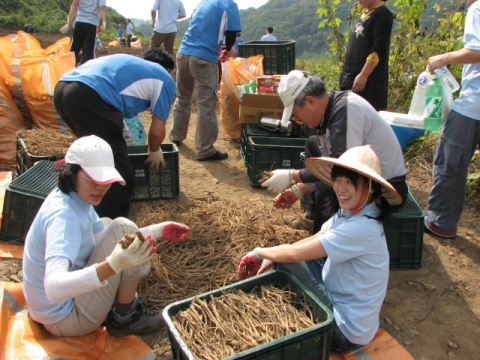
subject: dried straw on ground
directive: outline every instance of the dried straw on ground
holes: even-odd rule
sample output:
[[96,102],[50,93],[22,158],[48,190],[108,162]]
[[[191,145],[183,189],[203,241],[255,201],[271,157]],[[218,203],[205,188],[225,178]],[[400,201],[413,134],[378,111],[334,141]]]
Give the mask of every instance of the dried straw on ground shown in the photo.
[[259,290],[248,293],[238,290],[215,297],[211,296],[207,299],[194,298],[187,309],[179,312],[173,317],[173,321],[182,339],[196,358],[209,360],[222,359],[248,349],[253,348],[315,325],[313,315],[305,303],[298,310],[294,305],[299,299],[288,289],[281,289],[271,285],[263,285]]
[[36,156],[43,156],[47,157],[52,156],[64,156],[71,144],[75,141],[75,137],[69,132],[50,129],[42,129],[36,128],[31,130],[20,130],[18,133],[19,137],[23,140],[25,147],[29,154]]
[[191,237],[181,244],[164,241],[158,242],[158,254],[152,261],[152,270],[140,283],[139,291],[151,304],[154,308],[161,309],[170,303],[230,284],[238,281],[237,270],[240,259],[248,252],[259,246],[271,246],[283,243],[292,243],[309,236],[306,231],[292,229],[284,225],[280,217],[283,213],[273,208],[272,204],[253,199],[247,203],[232,201],[227,202],[214,198],[196,198],[189,207],[183,207],[174,201],[155,201],[142,203],[136,211],[138,215],[137,224],[143,226],[164,221],[175,221],[184,223],[191,228]]

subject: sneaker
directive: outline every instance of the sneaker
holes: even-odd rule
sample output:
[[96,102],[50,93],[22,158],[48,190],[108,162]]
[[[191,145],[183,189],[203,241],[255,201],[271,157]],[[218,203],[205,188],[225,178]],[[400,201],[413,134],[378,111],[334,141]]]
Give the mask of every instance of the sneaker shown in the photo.
[[452,238],[457,236],[456,232],[441,231],[434,226],[432,224],[428,223],[427,216],[425,216],[424,221],[424,230],[429,233],[445,238]]
[[283,216],[283,220],[285,224],[295,229],[306,230],[311,233],[313,232],[314,224],[314,220],[307,219],[304,213],[301,217],[297,217],[288,215]]
[[126,336],[134,334],[149,334],[157,331],[165,325],[161,312],[146,309],[146,301],[137,296],[128,314],[124,316],[121,316],[115,312],[115,307],[112,308],[106,320],[106,328],[108,333],[113,336]]

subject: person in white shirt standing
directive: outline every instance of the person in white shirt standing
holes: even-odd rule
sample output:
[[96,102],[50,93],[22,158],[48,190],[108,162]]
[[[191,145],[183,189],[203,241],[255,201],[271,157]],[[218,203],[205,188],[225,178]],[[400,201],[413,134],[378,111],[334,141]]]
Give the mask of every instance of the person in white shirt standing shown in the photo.
[[276,41],[276,36],[275,38],[272,34],[273,32],[273,27],[268,27],[266,30],[266,35],[264,35],[261,39],[261,41]]
[[[153,47],[160,48],[162,44],[167,52],[173,55],[173,49],[177,31],[177,21],[186,17],[186,12],[183,4],[181,0],[155,0],[151,11],[152,25],[154,29],[149,48]],[[158,13],[158,19],[157,16],[157,11]]]
[[130,47],[131,47],[131,40],[133,36],[133,25],[130,20],[130,19],[125,20],[127,21],[126,32],[127,30],[127,46]]

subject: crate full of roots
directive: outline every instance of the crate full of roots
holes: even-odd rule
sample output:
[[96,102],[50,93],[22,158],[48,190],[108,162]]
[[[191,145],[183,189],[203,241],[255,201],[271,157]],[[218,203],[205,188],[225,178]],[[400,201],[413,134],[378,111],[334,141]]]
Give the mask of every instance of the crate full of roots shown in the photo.
[[40,129],[37,128],[29,130],[21,130],[17,132],[16,174],[18,176],[26,171],[39,161],[45,160],[50,161],[55,161],[63,158],[69,147],[75,140],[75,136],[70,133],[71,132],[51,129]]
[[174,359],[178,360],[195,359],[251,359],[316,360],[329,359],[333,320],[332,312],[315,296],[304,287],[294,276],[279,270],[275,270],[230,285],[170,304],[163,310]]

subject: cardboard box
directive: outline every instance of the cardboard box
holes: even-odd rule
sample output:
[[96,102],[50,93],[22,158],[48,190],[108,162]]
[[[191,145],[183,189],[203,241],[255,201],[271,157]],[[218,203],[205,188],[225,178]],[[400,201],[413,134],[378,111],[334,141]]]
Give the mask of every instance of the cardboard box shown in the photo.
[[242,103],[240,107],[240,123],[258,124],[262,117],[281,119],[282,117],[284,107],[279,95],[251,94],[243,94]]

